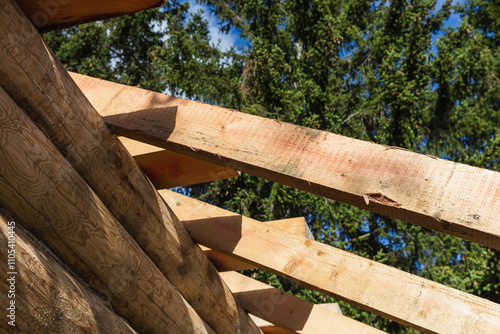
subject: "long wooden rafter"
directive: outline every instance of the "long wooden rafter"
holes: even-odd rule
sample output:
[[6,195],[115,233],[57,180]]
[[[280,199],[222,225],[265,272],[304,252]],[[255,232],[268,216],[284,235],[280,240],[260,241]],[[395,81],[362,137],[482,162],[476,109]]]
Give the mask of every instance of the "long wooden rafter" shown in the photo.
[[[201,247],[206,255],[219,272],[247,270],[256,268],[256,266],[250,263],[245,262],[225,254],[211,249],[202,245]],[[303,217],[296,218],[292,218],[267,222],[265,223],[297,235],[310,238],[310,234],[312,234],[307,226]],[[182,212],[182,205],[181,207],[173,208],[175,213],[181,221],[184,217],[189,217],[189,213]]]
[[16,0],[19,5],[33,24],[37,27],[40,32],[44,32],[56,29],[60,29],[84,23],[101,20],[132,13],[146,9],[160,6],[166,0],[128,0],[126,1],[116,0]]
[[183,224],[196,242],[216,250],[236,257],[287,278],[301,285],[333,296],[361,308],[422,331],[433,333],[467,333],[482,332],[493,333],[500,332],[500,305],[489,301],[350,253],[303,237],[298,236],[251,219],[171,191],[161,189],[160,194],[171,207],[184,207],[183,211],[191,209],[192,214],[189,220],[184,220]]
[[235,296],[241,306],[249,312],[261,318],[295,333],[311,333],[319,334],[340,333],[350,334],[354,333],[358,334],[365,333],[383,333],[374,328],[349,318],[319,305],[316,305],[243,275],[235,272],[227,272],[220,274]]
[[136,141],[130,139],[122,136],[120,140],[125,147],[131,154],[157,189],[163,189],[209,182],[240,176],[237,171],[188,156]]
[[115,133],[224,166],[392,217],[476,242],[500,250],[500,173],[410,152],[405,150],[372,143],[237,112],[233,110],[203,104],[131,87],[121,85],[76,74],[71,74],[74,80]]

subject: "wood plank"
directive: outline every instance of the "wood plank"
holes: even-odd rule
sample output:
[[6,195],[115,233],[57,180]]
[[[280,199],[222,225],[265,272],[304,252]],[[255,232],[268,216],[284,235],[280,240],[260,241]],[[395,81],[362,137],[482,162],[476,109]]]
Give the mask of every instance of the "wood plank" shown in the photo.
[[[232,271],[237,271],[258,268],[253,264],[249,263],[201,245],[201,248],[212,263],[219,272]],[[291,218],[266,222],[265,223],[270,225],[287,231],[294,234],[306,237],[310,232],[304,217],[299,217],[295,218]],[[180,220],[192,220],[194,216],[192,215],[193,210],[182,211],[183,206],[178,207],[173,207],[174,212]],[[216,217],[211,219],[217,219]]]
[[233,110],[198,103],[74,74],[71,75],[115,133],[224,166],[365,209],[459,237],[500,250],[500,173],[435,158],[392,147],[385,146],[237,112]]
[[[218,208],[205,203],[203,212],[197,213],[206,215],[205,219],[201,218],[183,223],[195,241],[213,249],[255,264],[298,283],[302,286],[328,294],[371,312],[425,332],[448,333],[500,333],[500,305],[489,301],[367,259],[336,248],[303,238],[243,216],[227,214],[224,209]],[[201,205],[197,200],[166,190],[159,191],[171,206],[181,206],[197,208]],[[212,217],[221,217],[215,221]]]
[[40,32],[45,32],[57,29],[60,29],[84,23],[101,20],[128,14],[147,9],[160,6],[165,0],[129,0],[125,1],[115,0],[42,0],[35,1],[31,0],[16,0],[19,5],[33,24],[37,27]]
[[[292,334],[297,332],[285,329],[262,319],[251,314],[250,315],[251,318],[262,331],[265,334]],[[329,303],[327,304],[319,304],[317,305],[323,308],[326,308],[338,314],[342,314],[339,307],[337,303]],[[328,317],[323,316],[322,318],[318,319],[319,322],[324,323],[324,319]],[[353,327],[348,333],[352,333],[355,332]],[[326,324],[320,327],[325,329]],[[310,315],[308,321],[311,321],[311,317]],[[380,331],[375,330],[375,332],[380,333]],[[359,327],[358,323],[355,325]],[[335,330],[333,327],[331,330]],[[316,333],[315,331],[310,333]],[[295,313],[295,311],[291,311],[294,313]],[[339,331],[335,331],[336,333]],[[316,313],[315,316],[316,319]]]
[[333,333],[383,333],[383,332],[335,312],[320,305],[316,305],[246,276],[235,272],[221,273],[224,280],[235,295],[238,301],[242,307],[252,314],[256,316],[294,333],[326,334]]
[[259,331],[242,310],[238,308],[231,293],[199,247],[195,245],[183,227],[165,204],[140,168],[120,142],[109,130],[105,123],[75,84],[62,65],[48,48],[37,31],[13,1],[3,0],[0,15],[0,85],[25,111],[84,179],[104,204],[133,237],[161,271],[198,313],[216,332],[231,333]]
[[297,333],[275,325],[251,314],[250,315],[251,319],[255,322],[257,326],[261,329],[264,334],[292,334]]
[[[5,333],[9,333],[14,329],[13,324],[18,332],[27,333],[120,333],[137,333],[126,322],[110,309],[109,305],[97,296],[87,285],[83,284],[65,269],[64,265],[45,247],[35,240],[15,221],[0,208],[0,257],[5,265],[0,272],[0,303],[3,307],[4,318],[0,323],[0,328]],[[9,318],[11,310],[6,310],[7,306],[13,308],[13,315]],[[12,260],[7,268],[7,258]],[[11,300],[15,303],[10,306]]]
[[[85,266],[108,288],[101,293],[111,293],[108,297],[116,312],[128,320],[136,330],[160,333],[214,333],[202,320],[119,223],[75,170],[69,164],[55,147],[0,87],[0,162],[0,204],[41,237],[54,252],[76,271]],[[85,279],[85,272],[76,272]]]
[[[255,264],[249,263],[223,253],[216,251],[204,246],[201,246],[205,254],[216,268],[219,272],[232,271],[237,271],[258,268]],[[195,208],[178,203],[174,206],[170,206],[174,213],[180,221],[187,221],[205,218],[207,213],[210,212],[211,206],[199,200]],[[292,233],[310,238],[311,233],[308,227],[304,217],[295,217],[297,218],[292,218],[266,222],[278,228],[287,230]],[[222,216],[211,216],[213,220],[223,217],[236,215],[229,211],[221,211]],[[219,212],[214,212],[215,215]]]
[[131,154],[156,188],[159,189],[164,189],[182,186],[187,186],[219,180],[227,179],[239,176],[237,171],[218,165],[184,155],[130,139],[122,136],[120,140],[125,147]]

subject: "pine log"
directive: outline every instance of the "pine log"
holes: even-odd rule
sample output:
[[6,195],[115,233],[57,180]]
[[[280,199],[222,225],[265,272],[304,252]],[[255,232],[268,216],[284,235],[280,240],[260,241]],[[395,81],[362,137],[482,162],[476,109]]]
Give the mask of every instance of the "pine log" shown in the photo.
[[117,134],[211,162],[378,213],[442,232],[500,250],[500,173],[415,153],[406,150],[358,140],[318,130],[306,128],[204,104],[73,74],[75,80],[94,106]]
[[381,331],[326,308],[320,305],[316,305],[307,301],[286,293],[283,291],[272,287],[266,284],[235,272],[227,272],[221,274],[224,280],[228,285],[242,307],[252,314],[258,317],[295,333],[323,334],[336,333],[340,334],[363,333],[382,333]]
[[33,24],[37,27],[40,32],[45,32],[57,29],[61,29],[80,24],[94,21],[103,20],[159,6],[164,3],[164,0],[129,0],[125,1],[117,0],[22,0],[16,0],[19,5]]
[[[12,308],[13,314],[7,309],[7,321],[3,318],[0,324],[0,328],[5,333],[11,332],[15,328],[18,332],[29,333],[42,333],[46,332],[63,334],[70,333],[137,333],[125,321],[112,311],[108,304],[101,299],[87,286],[74,277],[49,250],[38,241],[33,239],[24,229],[5,212],[0,209],[0,257],[7,264],[7,258],[12,259],[0,272],[0,304],[4,306],[3,313],[7,307]],[[10,306],[11,301],[15,302]]]
[[[77,271],[84,265],[105,285],[110,294],[108,297],[116,312],[125,318],[136,330],[154,333],[214,333],[204,322],[171,284],[124,229],[80,176],[53,145],[0,87],[0,162],[0,205],[13,214],[15,218],[25,223],[27,229],[39,234],[41,238],[68,266]],[[85,280],[85,271],[76,273]]]
[[[500,333],[500,305],[487,300],[402,271],[391,267],[309,239],[301,237],[235,213],[229,214],[223,209],[204,203],[204,212],[197,212],[198,217],[205,214],[205,218],[183,222],[193,239],[200,244],[251,263],[298,283],[303,287],[313,289],[340,299],[358,307],[427,333]],[[159,191],[171,206],[200,207],[200,201],[166,190]],[[212,219],[218,216],[222,218]]]
[[164,189],[182,186],[187,186],[231,178],[239,176],[237,171],[218,165],[184,155],[130,139],[122,136],[120,140],[125,147],[134,158],[153,184],[158,189]]
[[105,205],[139,244],[146,253],[202,318],[218,333],[254,333],[260,331],[244,312],[238,308],[231,293],[199,247],[195,245],[183,227],[165,204],[140,168],[89,102],[13,0],[0,0],[2,4],[0,15],[0,85],[42,130],[89,185]]

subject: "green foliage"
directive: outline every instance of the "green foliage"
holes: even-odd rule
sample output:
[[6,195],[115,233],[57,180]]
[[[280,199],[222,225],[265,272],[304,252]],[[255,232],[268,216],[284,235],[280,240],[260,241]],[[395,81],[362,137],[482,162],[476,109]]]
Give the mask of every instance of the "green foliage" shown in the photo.
[[[234,49],[224,52],[211,42],[207,23],[201,14],[188,15],[188,2],[170,1],[159,10],[150,10],[133,15],[85,25],[46,35],[47,42],[69,70],[158,91],[167,91],[205,102],[235,108],[246,112],[370,141],[401,147],[463,163],[499,171],[500,149],[500,6],[497,1],[471,0],[454,9],[450,0],[436,10],[436,0],[242,1],[211,0],[208,7],[222,20],[221,29],[226,32],[238,31],[250,46],[242,55]],[[196,186],[187,190],[193,196],[262,221],[305,216],[316,240],[500,303],[500,282],[498,252],[457,238],[361,210],[357,208],[248,175],[243,175],[234,179]],[[311,291],[264,271],[252,271],[247,274],[315,303],[332,302],[333,298]],[[392,333],[415,332],[411,329],[340,302],[344,314]],[[454,11],[463,17],[458,28],[445,28],[444,23]]]
[[181,95],[185,97],[234,108],[240,108],[239,77],[242,70],[242,57],[233,50],[226,52],[219,51],[218,45],[211,44],[207,23],[202,17],[202,13],[188,15],[189,4],[170,1],[159,10],[153,9],[105,21],[91,23],[61,31],[52,32],[44,36],[47,43],[53,50],[68,70],[121,83],[161,92],[167,91],[175,95]]

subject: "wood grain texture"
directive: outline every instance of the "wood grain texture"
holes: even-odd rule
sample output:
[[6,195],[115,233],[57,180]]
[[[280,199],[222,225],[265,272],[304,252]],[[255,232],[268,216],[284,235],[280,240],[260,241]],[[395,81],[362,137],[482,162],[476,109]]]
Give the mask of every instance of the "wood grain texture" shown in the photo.
[[158,189],[164,189],[182,186],[187,186],[231,178],[239,176],[237,171],[218,165],[184,155],[130,139],[122,136],[120,140],[125,147],[134,158],[153,184]]
[[[0,209],[0,258],[7,263],[8,253],[9,236],[15,236],[11,240],[15,254],[14,270],[8,270],[6,265],[0,272],[0,303],[4,314],[4,318],[0,323],[0,328],[5,333],[9,333],[15,329],[8,324],[6,316],[10,312],[5,310],[12,299],[15,303],[15,328],[18,332],[27,333],[43,333],[47,332],[64,334],[71,333],[137,333],[126,322],[112,311],[108,304],[98,297],[89,287],[82,283],[66,270],[64,265],[45,247],[35,240],[16,222],[7,213]],[[7,279],[14,277],[12,290]],[[13,298],[7,296],[15,290]],[[7,272],[16,272],[13,275]]]
[[183,227],[171,213],[143,172],[115,135],[111,134],[106,124],[75,84],[62,65],[44,43],[37,31],[13,1],[0,0],[2,5],[0,13],[0,85],[31,118],[83,178],[117,219],[134,238],[156,265],[203,319],[218,333],[258,332],[258,328],[239,310],[229,289],[225,286],[214,267],[190,238]]
[[[203,203],[205,218],[182,222],[195,241],[205,246],[257,265],[309,288],[331,295],[361,308],[422,331],[430,333],[500,333],[500,305],[489,301],[431,281],[361,257],[348,252],[295,235],[243,216],[227,214],[225,210]],[[200,207],[200,201],[166,190],[159,191],[171,206],[183,206],[195,209]],[[216,221],[212,217],[220,217]]]
[[88,77],[72,74],[77,83],[98,111],[113,128],[115,133],[224,166],[336,200],[492,247],[500,250],[500,173],[413,153],[405,150],[372,143],[237,112],[233,110],[203,104],[95,79]]
[[[84,279],[87,271],[91,272],[105,285],[107,295],[116,312],[125,318],[136,330],[154,333],[214,333],[209,328],[124,229],[80,176],[64,158],[53,145],[1,88],[0,89],[0,185],[0,204],[10,212],[30,230],[38,234],[55,253],[71,268]],[[85,271],[78,271],[83,266],[88,267]]]
[[[219,272],[247,270],[257,268],[254,264],[248,263],[220,252],[216,251],[202,245],[201,247],[205,254]],[[309,231],[304,217],[296,217],[298,218],[293,218],[264,222],[270,225],[287,231],[291,233],[305,237]],[[191,220],[197,215],[190,214],[195,210],[190,210],[182,211],[183,206],[171,208],[180,220]],[[203,211],[202,204],[199,209]]]
[[15,0],[19,5],[33,24],[37,27],[40,32],[45,32],[57,29],[60,29],[84,23],[101,20],[128,14],[147,9],[159,6],[163,4],[164,0],[128,0],[126,1],[114,0],[38,0]]
[[383,332],[323,307],[293,296],[271,286],[235,272],[221,273],[224,280],[228,285],[242,307],[252,314],[256,316],[295,333],[321,334],[338,333],[343,333],[347,334],[356,333],[383,333]]

